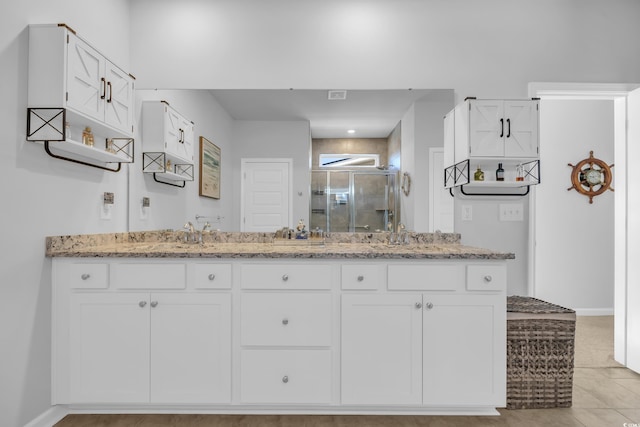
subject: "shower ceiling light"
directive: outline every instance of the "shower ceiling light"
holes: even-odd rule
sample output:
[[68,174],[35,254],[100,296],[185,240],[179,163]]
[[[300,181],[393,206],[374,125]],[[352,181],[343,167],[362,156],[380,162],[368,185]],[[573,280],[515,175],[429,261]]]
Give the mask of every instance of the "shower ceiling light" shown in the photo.
[[348,132],[346,133],[350,134],[354,134],[356,131],[354,129],[350,129],[346,131]]

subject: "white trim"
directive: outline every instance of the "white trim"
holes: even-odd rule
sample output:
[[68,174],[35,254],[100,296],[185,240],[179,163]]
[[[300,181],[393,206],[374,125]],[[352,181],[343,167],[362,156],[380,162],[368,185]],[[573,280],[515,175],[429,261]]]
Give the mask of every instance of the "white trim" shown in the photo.
[[[626,127],[620,136],[621,124],[627,123],[626,98],[631,91],[640,88],[640,84],[578,83],[544,82],[531,82],[528,86],[529,97],[550,100],[614,100],[615,128],[614,142],[616,155],[615,162],[618,166],[616,174],[619,176],[627,174],[627,158],[626,154],[627,144]],[[614,325],[614,354],[616,361],[626,365],[627,339],[627,273],[628,267],[626,233],[627,203],[624,189],[626,188],[624,180],[618,180],[619,190],[616,194],[616,228],[621,227],[618,223],[622,220],[624,229],[622,234],[626,236],[622,238],[617,228],[615,247],[616,255],[615,297],[613,313],[615,318]],[[529,268],[535,272],[535,234],[530,234],[529,245]],[[580,309],[577,313],[581,315],[608,315],[606,314],[585,314],[589,313],[609,313],[608,309]],[[527,285],[535,297],[535,273],[529,274],[529,279],[534,281]],[[530,232],[535,232],[535,215],[531,215]],[[535,198],[531,198],[530,203],[531,213],[535,212]]]
[[577,316],[614,316],[614,308],[576,308],[575,311]]
[[47,410],[23,426],[26,427],[51,427],[57,423],[70,413],[67,407],[62,405],[57,405],[51,407]]

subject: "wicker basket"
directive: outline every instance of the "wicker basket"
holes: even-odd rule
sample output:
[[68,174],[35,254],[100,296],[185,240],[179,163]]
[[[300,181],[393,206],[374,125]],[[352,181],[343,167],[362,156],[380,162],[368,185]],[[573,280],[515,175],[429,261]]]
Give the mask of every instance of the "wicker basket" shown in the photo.
[[507,409],[524,409],[566,407],[571,407],[574,363],[575,327],[575,311],[530,297],[510,296],[507,300]]

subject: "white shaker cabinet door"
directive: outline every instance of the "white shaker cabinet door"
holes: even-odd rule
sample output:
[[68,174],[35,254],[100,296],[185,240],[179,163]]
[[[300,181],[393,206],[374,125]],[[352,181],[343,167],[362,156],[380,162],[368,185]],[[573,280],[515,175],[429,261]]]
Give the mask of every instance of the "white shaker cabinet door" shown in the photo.
[[129,403],[148,402],[149,368],[149,333],[150,327],[148,293],[101,293],[72,293],[70,301],[70,401],[74,403],[107,403],[112,402]]
[[391,405],[422,404],[422,317],[421,306],[422,298],[421,294],[384,295],[350,295],[342,295],[342,355],[341,384],[343,404],[387,404]]
[[133,91],[134,81],[132,77],[107,60],[105,64],[105,72],[107,83],[105,98],[105,112],[104,119],[106,123],[124,132],[133,132],[132,126],[133,118]]
[[93,48],[76,36],[69,33],[67,59],[67,83],[66,106],[101,122],[104,118],[104,112],[107,86],[107,82],[104,75],[105,63],[105,58]]
[[539,125],[538,112],[538,101],[505,101],[504,113],[506,122],[504,150],[505,157],[538,157],[538,129]]
[[500,407],[506,404],[505,388],[506,376],[505,348],[506,344],[506,301],[504,295],[428,295],[424,294],[423,328],[424,334],[423,340],[424,373],[423,378],[424,404],[428,405],[489,406]]
[[152,293],[150,298],[151,326],[151,348],[150,357],[151,363],[150,402],[155,403],[229,403],[231,393],[231,299],[229,294]]
[[504,104],[503,100],[474,100],[469,103],[470,107],[469,116],[469,145],[470,149],[469,156],[492,157],[500,157],[504,156],[504,137],[505,133]]

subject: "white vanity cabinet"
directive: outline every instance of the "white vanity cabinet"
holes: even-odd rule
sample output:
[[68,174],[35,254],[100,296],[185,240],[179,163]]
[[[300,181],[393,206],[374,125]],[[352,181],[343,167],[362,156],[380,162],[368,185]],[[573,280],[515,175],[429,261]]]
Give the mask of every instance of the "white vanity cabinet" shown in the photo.
[[165,407],[226,413],[363,413],[377,414],[408,413],[434,414],[455,413],[493,414],[506,403],[506,266],[505,260],[393,259],[207,259],[193,258],[53,258],[53,404],[73,405],[84,410],[111,408],[154,411]]
[[64,24],[29,25],[29,51],[28,102],[29,108],[66,108],[66,120],[70,124],[71,134],[68,139],[81,140],[81,132],[88,125],[97,137],[132,137],[134,120],[133,109],[134,78],[103,55]]
[[142,110],[142,128],[143,152],[164,152],[173,164],[193,164],[194,158],[194,123],[186,118],[172,107],[165,101],[143,101]]
[[[138,263],[106,262],[102,264],[56,259],[54,263],[54,350],[53,355],[54,403],[139,403],[196,404],[229,403],[231,398],[231,296],[228,292],[194,291],[197,278],[182,276],[172,282],[161,284],[165,289],[155,289],[154,280],[144,280],[140,272],[142,268],[150,273],[146,278],[153,278],[153,268],[167,267],[161,263]],[[186,271],[184,264],[170,262],[173,271]],[[142,280],[127,280],[139,274]]]
[[506,270],[504,265],[467,265],[463,263],[435,264],[391,264],[388,268],[388,293],[352,293],[342,295],[342,366],[341,377],[342,400],[344,404],[366,405],[487,406],[502,407],[506,401],[505,385],[506,305]]

